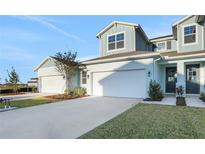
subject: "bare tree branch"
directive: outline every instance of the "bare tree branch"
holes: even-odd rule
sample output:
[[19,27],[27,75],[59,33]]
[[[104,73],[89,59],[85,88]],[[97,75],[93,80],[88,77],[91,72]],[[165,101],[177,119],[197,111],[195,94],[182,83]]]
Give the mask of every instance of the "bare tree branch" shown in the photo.
[[69,86],[69,82],[73,76],[77,73],[77,69],[78,70],[80,65],[81,65],[79,61],[76,60],[77,54],[77,52],[73,52],[69,50],[68,52],[63,52],[65,53],[60,52],[56,53],[57,54],[53,57],[55,60],[56,70],[60,73],[65,76],[66,82],[66,90],[68,91]]

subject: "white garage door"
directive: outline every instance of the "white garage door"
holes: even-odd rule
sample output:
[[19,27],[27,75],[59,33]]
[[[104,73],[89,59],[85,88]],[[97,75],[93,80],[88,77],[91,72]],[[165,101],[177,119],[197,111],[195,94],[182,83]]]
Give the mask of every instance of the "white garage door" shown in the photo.
[[65,87],[65,79],[63,79],[63,76],[50,76],[46,77],[42,77],[41,80],[41,92],[46,93],[64,93]]
[[106,96],[125,97],[144,98],[145,96],[145,91],[146,81],[145,70],[131,70],[127,71],[121,71],[103,72],[99,72],[93,73],[93,95],[98,96]]

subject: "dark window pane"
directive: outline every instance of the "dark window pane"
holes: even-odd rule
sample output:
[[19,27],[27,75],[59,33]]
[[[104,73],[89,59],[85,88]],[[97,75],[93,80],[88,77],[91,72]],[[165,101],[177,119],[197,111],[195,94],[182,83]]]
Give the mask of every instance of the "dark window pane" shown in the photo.
[[167,41],[167,49],[171,49],[171,41]]
[[115,43],[110,43],[108,46],[108,50],[114,50],[115,48]]
[[189,26],[184,28],[184,35],[190,35],[194,33],[196,33],[196,26],[194,24],[193,26]]
[[125,40],[124,39],[124,34],[122,33],[123,34],[118,34],[117,37],[117,41]]
[[82,84],[86,84],[87,83],[87,79],[86,78],[82,78]]
[[195,33],[196,31],[196,26],[194,25],[195,26],[190,26],[190,33]]
[[196,37],[194,33],[193,35],[184,36],[184,43],[192,43],[196,41]]
[[87,73],[88,72],[84,71],[82,73],[82,77],[86,77]]
[[192,31],[192,33],[196,33],[196,27],[194,27]]
[[122,48],[124,48],[124,41],[119,41],[121,42],[117,42],[117,49]]
[[160,50],[165,50],[165,42],[161,43],[158,43],[157,47],[159,51]]
[[115,42],[115,35],[111,36],[109,36],[108,39],[109,42]]

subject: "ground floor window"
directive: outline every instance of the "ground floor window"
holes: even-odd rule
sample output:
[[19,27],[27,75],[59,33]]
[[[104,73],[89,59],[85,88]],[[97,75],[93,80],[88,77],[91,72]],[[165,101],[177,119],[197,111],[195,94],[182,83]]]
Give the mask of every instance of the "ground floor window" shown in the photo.
[[81,79],[82,83],[83,84],[87,84],[87,72],[86,71],[82,71],[82,76],[81,77],[82,81]]

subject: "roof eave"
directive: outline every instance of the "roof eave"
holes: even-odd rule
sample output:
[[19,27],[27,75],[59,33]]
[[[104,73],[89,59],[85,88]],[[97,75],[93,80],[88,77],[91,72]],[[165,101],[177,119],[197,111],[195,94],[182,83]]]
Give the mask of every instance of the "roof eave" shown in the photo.
[[172,27],[176,26],[176,25],[181,23],[182,22],[190,18],[191,17],[195,15],[188,15],[184,17],[180,20],[179,20],[176,22],[172,24]]
[[161,38],[156,38],[150,39],[150,42],[156,42],[161,41],[174,39],[174,38],[173,34],[172,36],[169,36]]
[[47,57],[38,65],[34,68],[34,72],[35,72],[49,59],[55,60],[50,56]]
[[160,56],[160,53],[153,53],[149,54],[145,55],[146,54],[137,55],[127,56],[114,58],[104,59],[95,60],[91,61],[83,62],[81,63],[87,65],[91,64],[94,64],[107,62],[125,60],[136,59],[149,58],[153,58],[157,56]]
[[136,29],[140,28],[138,29],[141,31],[147,42],[149,42],[149,38],[148,37],[140,25],[138,23],[138,27],[137,25]]
[[189,55],[175,56],[174,57],[164,56],[165,61],[166,60],[176,60],[186,58],[201,58],[203,55],[205,58],[205,53],[202,53],[198,54],[192,55],[194,54],[190,55]]
[[130,26],[138,27],[139,25],[140,24],[131,23],[118,21],[114,21],[109,24],[99,32],[95,35],[97,36],[95,37],[100,38],[98,37],[113,25],[116,24],[122,24]]

